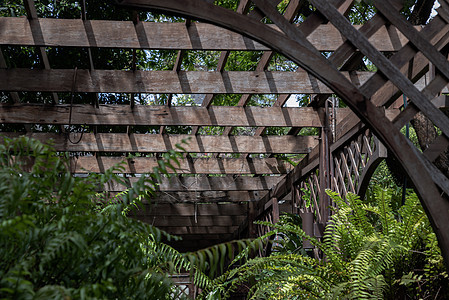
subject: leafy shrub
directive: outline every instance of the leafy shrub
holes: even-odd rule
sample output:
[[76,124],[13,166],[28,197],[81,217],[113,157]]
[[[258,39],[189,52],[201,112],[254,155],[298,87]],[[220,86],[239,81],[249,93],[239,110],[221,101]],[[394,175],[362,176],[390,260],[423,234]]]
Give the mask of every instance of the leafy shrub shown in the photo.
[[[0,299],[84,299],[89,298],[114,299],[169,299],[175,288],[167,275],[188,267],[188,261],[178,252],[161,242],[161,237],[175,238],[148,224],[126,217],[126,210],[136,203],[136,198],[154,190],[155,178],[176,160],[176,153],[169,153],[168,160],[160,165],[151,176],[141,177],[136,185],[112,201],[108,201],[105,195],[96,193],[97,187],[111,180],[123,180],[111,170],[101,175],[93,174],[85,178],[75,177],[69,173],[65,159],[56,153],[53,148],[31,139],[22,137],[13,140],[5,139],[0,149]],[[122,166],[115,166],[119,171]]]

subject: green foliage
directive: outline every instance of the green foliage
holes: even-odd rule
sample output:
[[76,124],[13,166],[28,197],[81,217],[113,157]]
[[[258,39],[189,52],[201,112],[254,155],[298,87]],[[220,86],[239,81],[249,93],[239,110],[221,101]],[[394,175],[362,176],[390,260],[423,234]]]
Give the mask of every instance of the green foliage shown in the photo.
[[[358,196],[349,194],[344,201],[335,192],[327,192],[338,207],[326,229],[322,240],[307,236],[301,228],[300,216],[283,215],[277,224],[262,223],[275,229],[260,239],[276,234],[278,238],[269,257],[258,257],[246,260],[243,264],[235,267],[213,281],[204,297],[215,295],[225,298],[241,284],[251,284],[250,299],[394,299],[408,297],[423,298],[427,296],[437,297],[448,293],[449,281],[436,240],[423,210],[415,194],[409,194],[405,204],[396,211],[391,208],[392,191],[378,188],[372,204],[364,204]],[[325,257],[321,261],[311,257],[311,253],[302,248],[302,239],[308,239]]]
[[0,149],[0,299],[92,298],[111,299],[116,298],[141,299],[149,296],[153,299],[170,299],[170,294],[176,289],[167,275],[189,268],[189,262],[178,252],[161,241],[162,237],[169,240],[174,237],[150,225],[127,217],[126,213],[154,190],[155,179],[167,173],[167,168],[172,168],[177,159],[175,153],[168,153],[153,175],[140,178],[137,183],[126,192],[109,201],[107,195],[95,192],[99,186],[111,180],[124,180],[113,173],[124,168],[119,165],[101,175],[91,175],[87,177],[74,177],[68,172],[66,160],[60,157],[51,147],[26,137],[12,140],[6,138]]

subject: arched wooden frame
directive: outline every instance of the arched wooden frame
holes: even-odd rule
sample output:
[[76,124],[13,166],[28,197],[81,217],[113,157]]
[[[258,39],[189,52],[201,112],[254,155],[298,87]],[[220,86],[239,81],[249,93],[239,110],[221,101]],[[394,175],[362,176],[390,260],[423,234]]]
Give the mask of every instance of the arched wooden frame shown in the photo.
[[[341,1],[313,0],[309,1],[349,40],[342,47],[350,52],[356,47],[376,65],[383,75],[378,73],[359,89],[347,79],[307,41],[306,36],[279,13],[271,1],[259,0],[251,0],[260,10],[283,31],[276,31],[265,24],[202,0],[125,0],[120,2],[121,5],[173,14],[216,24],[249,37],[265,45],[290,59],[324,83],[343,99],[362,121],[368,125],[396,158],[400,161],[412,180],[438,239],[446,265],[449,269],[449,204],[447,197],[449,190],[449,180],[402,135],[398,128],[404,121],[419,110],[441,129],[446,139],[449,135],[449,119],[430,102],[447,82],[449,78],[449,65],[445,57],[427,40],[428,36],[418,32],[393,9],[391,1],[379,0],[372,1],[379,11],[384,23],[386,19],[397,27],[410,41],[403,49],[407,56],[402,53],[402,60],[407,57],[407,61],[401,61],[398,54],[389,60],[372,46],[365,35],[376,28],[368,26],[358,32],[332,4],[341,4]],[[423,92],[418,91],[411,81],[399,69],[418,53],[415,49],[419,49],[436,67],[441,74],[434,79]],[[387,81],[382,77],[385,76],[406,95],[412,100],[413,104],[410,109],[404,111],[394,122],[389,121],[385,116],[382,106],[387,99],[371,99],[375,93]],[[449,21],[446,14],[440,18],[446,26]]]

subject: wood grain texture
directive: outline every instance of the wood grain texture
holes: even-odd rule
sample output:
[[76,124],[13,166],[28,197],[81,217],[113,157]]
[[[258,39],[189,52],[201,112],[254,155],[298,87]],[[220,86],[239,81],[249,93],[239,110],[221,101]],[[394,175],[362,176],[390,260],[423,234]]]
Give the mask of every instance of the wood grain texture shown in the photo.
[[[209,94],[238,93],[245,94],[280,94],[311,93],[316,94],[333,92],[318,79],[302,70],[294,72],[279,72],[257,71],[250,72],[240,71],[219,72],[191,71],[132,71],[110,70],[86,70],[78,69],[75,76],[75,70],[61,69],[42,70],[36,69],[1,69],[0,74],[0,91],[9,91],[71,92],[73,87],[74,92],[128,93],[144,93]],[[344,76],[352,81],[354,85],[364,84],[373,74],[369,72],[351,73],[351,75],[346,72]]]
[[[171,107],[163,106],[136,105],[132,108],[128,105],[101,105],[97,107],[90,105],[73,105],[72,112],[71,124],[104,125],[131,125],[198,126],[241,126],[245,127],[258,126],[287,127],[295,126],[308,127],[321,127],[323,114],[311,108],[251,107],[219,106],[206,107],[178,106]],[[0,104],[0,122],[5,123],[64,124],[69,124],[70,105],[54,105],[24,104],[18,105]]]
[[151,205],[151,211],[143,210],[137,210],[135,215],[154,216],[162,216],[166,215],[173,216],[235,216],[245,215],[247,211],[247,203],[240,204],[238,203],[229,203],[223,204],[212,203],[208,204],[157,204]]
[[[148,49],[191,50],[261,50],[265,51],[270,49],[241,35],[214,25],[203,23],[191,23],[188,27],[183,23],[168,23],[140,22],[135,25],[130,21],[81,20],[77,19],[60,19],[42,18],[30,23],[26,18],[13,18],[7,17],[0,20],[0,44],[7,45],[39,46],[50,47],[92,47]],[[308,40],[320,51],[334,51],[344,43],[345,39],[334,26],[327,24],[322,24],[308,36]],[[380,51],[397,51],[409,41],[393,26],[383,27],[370,38],[370,42]],[[361,26],[355,25],[357,29]]]
[[164,228],[165,231],[171,234],[177,235],[194,234],[198,235],[211,234],[230,234],[235,232],[238,228],[238,226],[222,227],[215,227],[217,226],[211,227],[210,226],[204,227],[174,227],[176,226],[168,227],[169,226],[165,227]]
[[[186,191],[171,192],[163,191],[156,192],[156,195],[151,198],[151,203],[199,203],[240,202],[249,202],[256,201],[263,197],[266,193],[266,191],[255,190],[257,191]],[[285,197],[288,201],[290,198],[290,194]],[[118,192],[109,192],[113,196]]]
[[185,227],[210,227],[208,226],[217,227],[225,227],[238,226],[246,217],[245,215],[239,216],[198,216],[197,218],[190,216],[176,216],[169,215],[165,216],[158,216],[156,217],[148,216],[148,220],[155,226],[160,227],[164,227],[168,226],[172,227],[176,226]]
[[[82,152],[117,152],[121,153],[128,152],[165,152],[169,149],[177,150],[176,144],[183,145],[187,152],[206,153],[299,153],[307,153],[318,144],[315,136],[265,136],[261,137],[249,136],[207,136],[175,135],[141,134],[103,133],[96,134],[90,133],[85,133],[78,144],[72,144],[67,137],[67,135],[47,133],[34,133],[26,135],[44,142],[52,141],[56,151]],[[8,133],[4,132],[0,134],[7,137],[16,137],[22,134],[17,133]],[[81,134],[72,134],[71,141],[77,141]],[[187,140],[188,144],[182,144],[183,140]]]
[[[262,176],[258,177],[242,176],[233,177],[235,176],[211,177],[204,176],[186,177],[179,177],[175,176],[171,178],[162,178],[158,183],[157,190],[165,192],[210,191],[261,191],[269,189],[279,182],[284,176]],[[114,181],[106,184],[105,185],[103,190],[114,192],[126,190],[127,187]],[[126,178],[129,187],[139,179],[135,177]]]
[[[177,174],[285,174],[292,169],[292,165],[285,161],[275,158],[187,158],[179,160],[180,166],[175,165]],[[72,157],[70,161],[70,169],[72,173],[98,173],[103,172],[115,165],[123,162],[124,171],[116,171],[122,173],[142,173],[151,172],[153,168],[158,166],[157,158],[151,157],[137,157],[130,159],[126,159],[126,157],[96,156],[81,156],[79,157]],[[170,174],[175,172],[170,169],[166,169]]]

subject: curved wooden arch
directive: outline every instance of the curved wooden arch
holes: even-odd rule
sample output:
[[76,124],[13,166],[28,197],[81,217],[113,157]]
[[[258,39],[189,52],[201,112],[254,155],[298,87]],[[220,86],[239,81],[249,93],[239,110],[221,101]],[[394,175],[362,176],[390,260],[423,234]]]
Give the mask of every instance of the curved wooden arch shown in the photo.
[[[281,32],[248,17],[214,5],[202,0],[187,0],[183,1],[171,0],[126,0],[119,3],[122,5],[184,16],[216,24],[249,37],[269,47],[290,59],[331,88],[372,130],[401,163],[413,181],[439,242],[446,265],[449,270],[449,233],[447,229],[449,224],[449,203],[443,194],[449,191],[447,178],[442,175],[400,132],[396,126],[385,117],[383,109],[371,101],[372,95],[386,82],[378,73],[359,89],[348,80],[308,42],[304,34],[282,17],[270,1],[256,0],[252,1],[264,14],[280,28]],[[387,59],[371,45],[363,34],[354,29],[350,23],[328,1],[312,0],[312,4],[338,28],[348,40],[373,62],[389,80],[413,100],[415,111],[420,110],[430,118],[434,124],[440,128],[445,136],[449,136],[449,120],[429,101],[442,89],[434,88],[441,85],[441,81],[447,82],[449,75],[449,65],[443,56],[421,35],[407,27],[407,23],[399,18],[399,14],[394,12],[386,1],[373,1],[376,6],[386,18],[402,31],[414,45],[433,63],[443,75],[438,77],[439,83],[435,81],[430,84],[433,88],[427,88],[421,94],[395,65],[402,62]],[[405,116],[403,113],[399,120]]]

